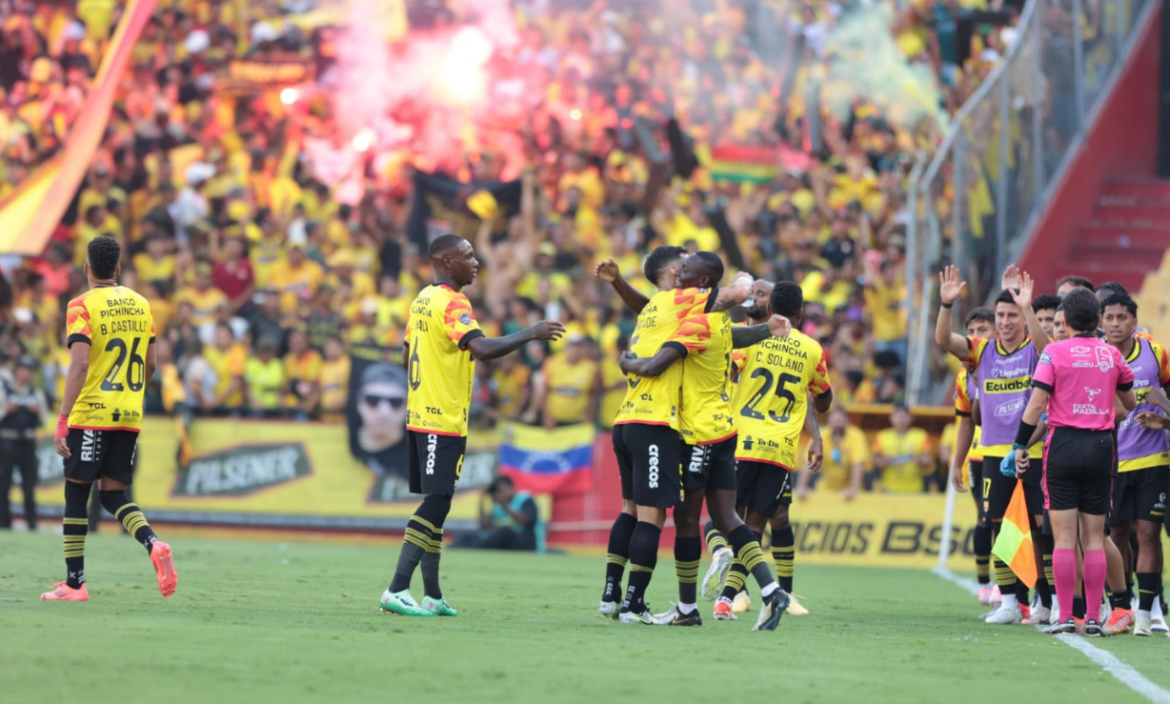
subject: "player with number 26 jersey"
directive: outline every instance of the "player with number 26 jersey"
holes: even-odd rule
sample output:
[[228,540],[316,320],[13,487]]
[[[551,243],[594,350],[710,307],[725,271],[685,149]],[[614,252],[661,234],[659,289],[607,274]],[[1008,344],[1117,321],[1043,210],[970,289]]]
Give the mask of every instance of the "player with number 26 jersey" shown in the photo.
[[771,337],[747,349],[747,356],[740,371],[732,408],[739,409],[735,417],[738,430],[737,460],[776,465],[792,471],[796,466],[797,449],[808,410],[808,391],[819,396],[829,391],[831,386],[823,349],[819,343],[807,335],[794,329],[787,338]]
[[69,302],[66,314],[68,346],[81,342],[89,345],[89,372],[81,391],[68,416],[68,427],[85,430],[128,430],[137,432],[141,429],[147,353],[155,338],[151,309],[147,299],[130,289],[120,286],[106,286],[91,289]]

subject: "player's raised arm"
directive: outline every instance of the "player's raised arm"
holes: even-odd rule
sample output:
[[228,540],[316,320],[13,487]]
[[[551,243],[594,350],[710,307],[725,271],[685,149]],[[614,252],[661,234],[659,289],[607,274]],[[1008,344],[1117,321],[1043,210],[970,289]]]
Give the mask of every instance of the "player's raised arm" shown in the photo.
[[529,342],[535,340],[557,340],[565,334],[565,328],[559,321],[541,321],[530,327],[510,335],[494,338],[479,336],[467,343],[467,347],[477,360],[489,360],[499,358],[517,350]]
[[1020,284],[1018,289],[1007,289],[1026,320],[1031,341],[1038,354],[1043,354],[1045,348],[1050,340],[1032,306],[1034,287],[1034,280],[1025,272],[1020,272]]
[[627,306],[637,313],[641,312],[649,300],[646,296],[632,287],[620,274],[620,270],[617,264],[611,258],[597,263],[594,270],[594,276],[605,283],[609,283]]
[[958,268],[954,266],[947,266],[940,274],[940,292],[941,305],[936,324],[935,341],[941,348],[962,360],[968,356],[968,343],[966,337],[954,333],[952,310],[954,302],[958,299],[966,286],[965,282],[961,281]]

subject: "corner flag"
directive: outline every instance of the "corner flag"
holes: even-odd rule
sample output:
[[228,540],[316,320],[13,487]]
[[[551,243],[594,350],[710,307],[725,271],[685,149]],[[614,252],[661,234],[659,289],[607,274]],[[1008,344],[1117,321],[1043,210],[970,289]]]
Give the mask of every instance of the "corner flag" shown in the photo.
[[1030,529],[1031,523],[1023,491],[1022,480],[1018,480],[1005,515],[997,538],[992,549],[993,555],[1008,564],[1017,577],[1030,588],[1034,587],[1038,577],[1038,572]]

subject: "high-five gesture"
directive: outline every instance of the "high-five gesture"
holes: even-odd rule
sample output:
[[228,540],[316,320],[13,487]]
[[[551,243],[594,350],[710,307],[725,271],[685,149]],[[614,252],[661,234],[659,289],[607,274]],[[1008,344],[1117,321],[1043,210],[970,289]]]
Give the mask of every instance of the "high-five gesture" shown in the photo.
[[954,302],[958,300],[966,287],[966,282],[961,280],[958,268],[952,265],[945,268],[939,275],[941,304],[936,325],[935,338],[936,342],[941,348],[962,360],[966,359],[968,352],[968,343],[964,336],[955,334],[953,327],[952,309]]
[[1020,275],[1018,288],[1009,288],[1016,305],[1023,311],[1031,309],[1033,299],[1034,283],[1029,274],[1023,271]]
[[1009,264],[1002,275],[1001,282],[1001,290],[1006,290],[1019,288],[1021,284],[1021,272],[1019,268],[1016,264]]
[[951,305],[960,297],[966,286],[966,282],[960,280],[959,268],[949,264],[939,276],[940,282],[940,297],[943,305]]

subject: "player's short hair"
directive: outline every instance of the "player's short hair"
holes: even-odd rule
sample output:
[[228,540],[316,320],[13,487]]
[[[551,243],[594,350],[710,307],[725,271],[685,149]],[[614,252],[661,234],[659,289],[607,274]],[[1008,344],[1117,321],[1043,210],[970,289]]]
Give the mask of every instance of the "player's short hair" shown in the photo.
[[695,256],[703,265],[704,271],[709,277],[711,286],[716,286],[722,281],[724,274],[724,265],[721,259],[717,254],[707,251],[695,252]]
[[664,245],[656,248],[646,257],[643,263],[643,275],[652,283],[656,285],[663,270],[671,263],[687,255],[687,251],[684,247]]
[[1129,295],[1127,289],[1121,284],[1114,281],[1106,282],[1097,287],[1096,292],[1107,291],[1111,294],[1120,294],[1128,296]]
[[1033,302],[1032,307],[1034,312],[1038,312],[1042,310],[1054,310],[1061,304],[1061,298],[1053,294],[1045,294],[1036,298]]
[[772,314],[783,316],[793,321],[801,314],[804,302],[802,288],[793,281],[781,281],[775,285],[770,295],[769,303]]
[[1075,275],[1069,275],[1060,279],[1057,284],[1057,288],[1059,288],[1067,283],[1073,284],[1075,286],[1089,290],[1091,292],[1095,292],[1096,288],[1090,280],[1084,277]]
[[978,320],[994,325],[995,323],[995,314],[992,309],[985,307],[979,307],[970,311],[966,317],[964,327],[971,325],[971,323]]
[[442,234],[430,243],[428,250],[428,257],[433,259],[440,256],[446,252],[455,248],[465,241],[464,238],[454,234]]
[[[995,304],[1004,303],[1016,305],[1012,290],[1004,289],[998,295],[995,300]],[[1014,290],[1018,293],[1018,289]]]
[[1071,329],[1082,332],[1094,331],[1099,327],[1101,307],[1094,293],[1084,289],[1076,289],[1064,297],[1062,304],[1066,319],[1066,323]]
[[[1137,317],[1138,305],[1128,294],[1120,293],[1113,293],[1101,302],[1101,311],[1103,314],[1107,307],[1120,305],[1124,307],[1132,316]],[[1101,289],[1105,289],[1104,284]]]
[[87,248],[87,258],[92,276],[96,279],[114,279],[121,259],[121,245],[113,236],[103,235],[91,240]]

